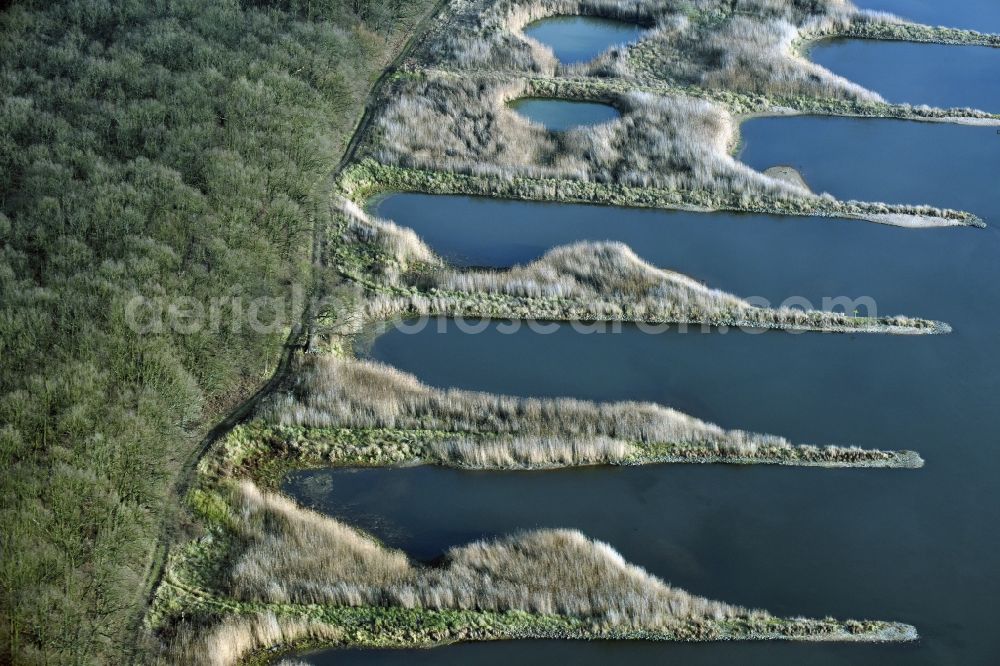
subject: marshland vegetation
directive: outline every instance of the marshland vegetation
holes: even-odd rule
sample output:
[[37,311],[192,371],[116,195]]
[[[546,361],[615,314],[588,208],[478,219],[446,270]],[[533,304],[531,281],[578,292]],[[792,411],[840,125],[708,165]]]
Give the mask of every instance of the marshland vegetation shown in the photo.
[[[537,454],[537,467],[557,466],[560,459],[584,458],[594,463],[640,463],[662,461],[704,461],[761,462],[839,466],[921,466],[920,456],[910,451],[892,452],[835,446],[796,446],[781,437],[724,429],[655,403],[621,402],[598,403],[567,398],[551,399],[519,398],[471,391],[435,389],[419,382],[415,377],[379,363],[327,356],[307,360],[298,370],[296,384],[287,391],[278,393],[261,406],[250,437],[236,435],[222,459],[244,464],[246,443],[264,432],[277,456],[287,454],[300,459],[337,463],[339,458],[358,462],[378,455],[378,449],[366,446],[373,431],[387,430],[397,438],[384,449],[388,463],[424,459],[468,466],[473,446],[481,446],[483,459],[499,461],[509,457],[520,462],[512,466],[532,467],[536,464],[520,453],[526,438],[543,442]],[[361,431],[358,447],[345,429]],[[408,443],[398,444],[400,431],[411,431]],[[311,449],[313,436],[318,448]]]
[[[545,0],[484,3],[480,0],[451,2],[439,23],[422,41],[386,98],[365,152],[380,163],[383,188],[413,186],[443,191],[624,204],[842,216],[908,226],[979,222],[974,216],[954,211],[835,200],[813,195],[792,183],[747,169],[731,159],[738,117],[747,114],[813,113],[997,123],[997,115],[975,110],[889,104],[877,94],[804,59],[802,49],[821,38],[839,36],[996,45],[996,36],[915,25],[887,14],[859,10],[846,0],[827,0],[807,5],[779,0],[702,1],[678,3]],[[587,64],[562,66],[548,48],[522,34],[522,27],[541,17],[574,14],[630,21],[651,27],[636,44],[612,49]],[[611,102],[622,108],[623,117],[592,132],[572,132],[555,137],[503,113],[504,102],[522,94]],[[386,174],[385,165],[403,168]]]
[[[747,328],[847,332],[916,333],[943,333],[951,330],[945,323],[909,317],[863,317],[852,314],[799,309],[758,307],[724,292],[709,288],[684,275],[649,265],[623,243],[583,242],[556,248],[529,264],[502,270],[449,269],[412,231],[366,213],[346,199],[339,205],[340,234],[335,255],[327,259],[356,285],[363,286],[367,295],[355,307],[360,320],[386,320],[401,316],[436,315],[489,318],[701,324]],[[336,305],[342,315],[343,303]]]
[[[713,190],[678,190],[644,186],[632,186],[550,177],[505,177],[437,171],[384,165],[373,160],[364,160],[345,169],[343,185],[350,198],[355,199],[395,192],[454,194],[545,202],[584,203],[636,208],[655,208],[703,212],[722,211],[864,220],[877,223],[908,228],[922,228],[968,226],[982,228],[987,225],[980,217],[971,212],[925,205],[891,204],[838,200],[828,195],[780,198]],[[794,185],[769,178],[781,188]]]
[[854,217],[882,223],[915,226],[982,224],[973,214],[939,208],[836,200],[752,169],[734,159],[730,151],[739,142],[736,118],[721,105],[688,96],[661,96],[643,92],[606,93],[594,99],[586,87],[560,86],[563,96],[612,103],[622,114],[620,118],[595,127],[577,128],[555,134],[504,109],[507,100],[544,94],[544,90],[525,80],[507,82],[434,74],[418,79],[400,79],[377,118],[360,155],[371,159],[346,177],[345,185],[370,189],[406,189],[474,193],[551,200],[577,200],[623,204]]
[[457,609],[501,612],[519,610],[534,614],[576,617],[611,627],[657,630],[688,620],[745,618],[765,619],[767,615],[696,597],[667,586],[636,567],[629,566],[607,545],[590,541],[573,531],[548,530],[522,534],[491,542],[479,542],[455,548],[446,553],[442,567],[415,567],[405,554],[388,549],[353,528],[303,508],[287,498],[261,491],[245,480],[232,489],[228,502],[234,509],[231,517],[234,537],[242,546],[219,579],[228,597],[247,602],[332,605],[337,606],[396,606],[404,608]]
[[293,645],[303,643],[333,644],[344,637],[344,629],[314,619],[291,617],[268,612],[220,617],[207,626],[191,623],[181,623],[172,639],[170,656],[161,656],[159,663],[180,663],[192,666],[231,666],[242,663],[249,658],[258,656],[273,645]]
[[[714,185],[733,192],[748,189],[766,190],[770,182],[755,171],[740,165],[729,156],[729,146],[736,142],[737,124],[725,110],[702,100],[679,97],[660,97],[638,91],[594,100],[611,104],[621,112],[621,118],[596,127],[581,128],[556,135],[503,109],[508,100],[539,95],[526,81],[501,82],[434,74],[417,80],[404,79],[397,81],[393,96],[379,115],[363,154],[384,164],[486,175],[574,179],[676,189],[694,189]],[[773,187],[777,193],[788,193],[787,188]]]

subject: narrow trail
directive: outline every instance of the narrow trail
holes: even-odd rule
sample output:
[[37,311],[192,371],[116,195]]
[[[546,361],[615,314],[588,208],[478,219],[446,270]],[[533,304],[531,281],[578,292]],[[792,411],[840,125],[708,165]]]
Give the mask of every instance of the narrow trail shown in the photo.
[[[288,379],[297,353],[310,351],[316,313],[313,306],[317,301],[317,269],[321,267],[326,230],[325,225],[318,218],[314,222],[312,250],[313,273],[306,305],[299,322],[293,325],[283,345],[280,359],[274,373],[260,388],[209,430],[196,447],[187,457],[177,477],[173,495],[181,503],[192,487],[198,464],[212,446],[253,413],[260,402]],[[430,24],[447,4],[449,0],[438,0],[422,16],[397,54],[382,72],[369,91],[362,116],[356,125],[342,157],[323,185],[322,195],[329,195],[340,172],[354,160],[362,138],[370,125],[383,90],[402,63],[408,57],[417,41],[424,35]],[[142,596],[146,600],[133,622],[132,636],[137,639],[141,636],[143,621],[150,609],[156,593],[164,577],[168,555],[176,532],[175,520],[169,519],[164,522],[159,540],[150,560],[150,564],[144,579]],[[143,640],[131,640],[122,650],[127,663],[140,663]]]

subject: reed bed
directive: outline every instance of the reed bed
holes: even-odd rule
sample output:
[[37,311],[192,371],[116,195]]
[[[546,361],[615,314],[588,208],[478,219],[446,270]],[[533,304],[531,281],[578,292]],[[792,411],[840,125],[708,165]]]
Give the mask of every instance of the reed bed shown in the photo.
[[368,213],[351,200],[339,196],[333,203],[336,218],[343,223],[342,235],[337,239],[341,244],[369,246],[376,249],[385,258],[397,266],[432,265],[442,265],[442,262],[415,232],[411,229]]
[[[424,41],[416,60],[427,66],[460,71],[504,71],[547,76],[615,77],[639,83],[667,83],[762,95],[792,103],[799,98],[820,98],[882,103],[882,97],[801,57],[803,45],[824,38],[839,36],[998,46],[1000,37],[971,31],[921,26],[887,13],[861,10],[847,0],[817,0],[807,3],[794,0],[688,0],[682,1],[540,0],[458,0]],[[549,48],[523,35],[522,28],[533,20],[556,15],[583,15],[618,19],[642,24],[648,28],[638,44],[613,46],[589,64],[561,65]]]
[[[167,652],[159,657],[157,663],[191,666],[237,666],[244,663],[245,659],[275,646],[290,645],[303,641],[333,643],[343,638],[344,632],[338,627],[311,619],[282,616],[269,611],[246,615],[232,615],[207,626],[195,624],[181,624]],[[279,663],[292,666],[293,662],[286,660]]]
[[[321,644],[397,647],[433,644],[457,639],[542,638],[635,638],[659,640],[722,640],[772,639],[862,641],[906,641],[918,638],[913,626],[888,622],[774,617],[770,614],[692,595],[625,561],[611,546],[567,529],[535,530],[449,548],[434,564],[417,563],[336,520],[301,507],[282,495],[262,491],[249,480],[223,483],[212,492],[215,533],[186,546],[186,558],[173,559],[166,576],[176,601],[205,613],[177,621],[156,663],[224,666],[289,648]],[[215,553],[210,577],[204,577],[206,549]]]
[[[214,534],[187,545],[184,557],[174,558],[166,576],[175,601],[202,611],[172,624],[171,638],[155,663],[226,666],[273,653],[277,649],[321,644],[395,647],[427,645],[459,639],[540,638],[637,638],[659,640],[725,640],[770,639],[864,641],[910,641],[918,637],[913,626],[888,622],[774,617],[770,614],[692,595],[625,561],[611,546],[567,529],[534,530],[449,548],[433,565],[413,562],[403,553],[382,546],[370,536],[246,481],[224,482],[211,491]],[[204,558],[209,550],[214,563],[207,577]]]
[[[257,411],[262,425],[304,433],[279,445],[283,450],[310,449],[311,431],[351,429],[373,433],[373,439],[360,446],[338,444],[330,460],[357,459],[361,453],[372,460],[399,459],[392,437],[379,437],[378,432],[409,431],[409,458],[473,467],[478,457],[490,467],[548,467],[579,462],[586,464],[640,463],[661,460],[734,460],[744,462],[759,460],[797,464],[920,466],[919,457],[910,454],[864,449],[852,446],[795,446],[783,437],[722,428],[661,405],[641,402],[598,403],[568,398],[522,398],[454,389],[440,390],[421,383],[413,376],[381,363],[315,355],[304,361],[293,387],[273,397]],[[433,433],[432,441],[424,451],[420,433]]]
[[473,469],[539,469],[553,467],[618,464],[625,463],[640,454],[638,447],[619,440],[599,436],[584,440],[580,439],[548,437],[523,438],[511,437],[486,439],[466,437],[454,437],[433,441],[428,445],[425,455],[427,459],[451,466]]
[[601,100],[615,105],[622,117],[597,126],[573,129],[557,134],[522,117],[504,106],[510,99],[535,95],[535,89],[526,81],[498,82],[494,80],[431,75],[419,80],[401,80],[378,117],[364,154],[382,163],[508,179],[514,177],[574,179],[579,181],[682,190],[708,189],[781,198],[812,198],[810,191],[761,174],[734,159],[728,150],[738,141],[738,126],[733,116],[721,105],[685,96],[659,96],[639,91],[610,95]]
[[[754,170],[733,157],[732,149],[739,141],[739,124],[725,103],[678,94],[658,95],[576,83],[556,86],[557,94],[572,99],[588,99],[614,105],[621,113],[620,118],[595,126],[552,132],[506,108],[506,102],[517,97],[549,96],[551,87],[538,81],[467,77],[429,72],[424,78],[400,80],[377,115],[362,151],[363,162],[354,170],[368,170],[366,163],[398,180],[417,178],[416,188],[455,191],[481,190],[485,194],[551,200],[558,191],[563,197],[595,202],[612,195],[616,203],[852,217],[901,226],[940,226],[982,223],[971,214],[939,208],[839,200],[829,194],[814,194],[807,187]],[[941,117],[949,111],[866,103],[850,113],[921,118]],[[969,115],[965,121],[995,123],[997,119]]]
[[902,316],[871,318],[842,313],[795,309],[757,307],[745,300],[716,289],[712,289],[683,274],[653,266],[639,258],[627,245],[615,242],[582,242],[555,248],[535,262],[505,270],[454,270],[446,267],[410,230],[374,217],[345,201],[339,209],[344,226],[340,239],[345,246],[353,242],[379,248],[367,267],[380,278],[382,286],[363,300],[361,319],[384,320],[407,315],[439,315],[473,317],[529,318],[569,321],[626,321],[650,323],[690,323],[756,328],[831,331],[864,331],[898,333],[938,333],[950,330],[944,323]]
[[611,547],[572,530],[541,530],[450,548],[439,567],[412,564],[403,553],[382,547],[369,537],[333,519],[302,508],[283,496],[263,492],[245,480],[234,489],[230,502],[234,508],[234,533],[243,545],[227,573],[228,591],[236,599],[275,604],[316,604],[342,606],[395,606],[411,609],[456,609],[503,612],[512,610],[577,617],[605,627],[664,629],[682,622],[743,617],[767,618],[766,614],[690,595],[625,562]]

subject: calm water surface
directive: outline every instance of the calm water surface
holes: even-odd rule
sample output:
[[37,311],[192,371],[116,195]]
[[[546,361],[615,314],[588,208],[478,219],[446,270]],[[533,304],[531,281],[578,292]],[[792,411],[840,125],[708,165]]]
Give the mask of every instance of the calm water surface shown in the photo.
[[[418,334],[386,333],[367,352],[434,385],[538,396],[570,395],[598,400],[642,399],[659,401],[726,426],[778,433],[799,441],[917,449],[928,461],[922,470],[834,470],[684,465],[529,473],[473,473],[427,467],[393,470],[299,472],[289,477],[285,488],[305,503],[348,519],[422,559],[475,538],[535,527],[574,527],[616,546],[626,558],[694,593],[786,614],[894,619],[915,624],[923,637],[914,645],[709,644],[705,645],[533,642],[461,645],[432,651],[329,651],[304,656],[312,664],[615,663],[888,665],[994,664],[1000,645],[994,619],[1000,587],[1000,537],[994,528],[1000,516],[997,493],[1000,374],[1000,236],[995,229],[904,230],[855,221],[668,213],[402,195],[381,201],[378,212],[413,227],[439,250],[473,264],[504,265],[537,257],[550,246],[582,238],[625,240],[646,258],[744,295],[874,296],[882,312],[904,312],[944,319],[956,326],[952,335],[924,337],[710,333],[648,335],[626,326],[621,333],[580,334],[565,325],[546,335],[527,328],[506,336],[493,327],[475,336],[431,325]],[[799,118],[748,122],[743,160],[758,167],[794,164],[814,189],[846,197],[919,202],[968,208],[990,221],[1000,220],[1000,191],[995,187],[1000,145],[994,130],[885,121]]]
[[576,643],[552,641],[514,642],[461,644],[433,650],[401,650],[345,651],[332,650],[297,656],[307,663],[316,666],[338,666],[342,664],[364,664],[368,666],[414,666],[450,664],[493,666],[510,666],[516,664],[527,666],[550,666],[554,663],[607,665],[612,664],[670,664],[715,666],[729,664],[744,666],[753,665],[790,664],[814,666],[827,666],[853,663],[861,653],[873,660],[888,650],[885,646],[814,645],[765,643],[717,644],[711,647],[711,659],[706,653],[704,644],[621,644],[601,642]]
[[626,22],[600,18],[580,16],[556,16],[535,21],[524,28],[524,34],[551,48],[561,63],[570,64],[585,62],[592,60],[611,47],[636,41],[644,30],[643,26]]
[[997,176],[1000,172],[1000,136],[996,128],[887,120],[817,117],[758,118],[742,125],[743,150],[739,158],[758,170],[781,164],[794,165],[814,191],[826,191],[838,197],[895,203],[923,203],[969,210],[1000,227],[1000,199]]
[[981,32],[1000,33],[1000,3],[995,0],[855,0],[855,4],[861,8],[890,12],[919,23],[977,30]]
[[510,108],[530,120],[541,124],[551,131],[563,131],[577,127],[600,124],[617,118],[621,115],[615,107],[605,104],[554,99],[524,98],[510,103]]
[[880,94],[890,102],[920,104],[942,107],[970,107],[1000,113],[1000,49],[976,46],[961,46],[866,40],[829,40],[816,45],[810,52],[810,59],[836,73]]

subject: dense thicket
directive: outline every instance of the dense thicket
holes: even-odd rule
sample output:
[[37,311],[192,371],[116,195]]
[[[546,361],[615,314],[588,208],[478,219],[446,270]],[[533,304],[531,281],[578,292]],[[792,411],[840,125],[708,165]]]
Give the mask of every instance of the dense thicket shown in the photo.
[[[307,281],[313,221],[323,213],[326,178],[335,167],[371,83],[404,29],[429,2],[354,0],[203,1],[199,0],[42,0],[16,3],[0,15],[0,470],[0,531],[0,663],[101,663],[116,660],[141,603],[159,528],[169,512],[171,480],[206,425],[274,368],[285,329],[259,333],[234,311],[232,298],[280,297],[287,301],[293,285]],[[178,303],[183,311],[217,302],[217,313],[194,332],[191,325],[141,333],[128,326],[125,306],[136,294]],[[293,321],[288,303],[283,322]]]

